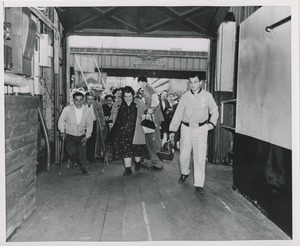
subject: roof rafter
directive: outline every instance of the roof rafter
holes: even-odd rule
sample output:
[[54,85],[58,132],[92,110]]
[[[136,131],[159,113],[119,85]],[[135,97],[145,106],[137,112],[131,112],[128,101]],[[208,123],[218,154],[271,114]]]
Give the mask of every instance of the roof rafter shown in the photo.
[[145,7],[140,7],[142,8],[137,8],[137,31],[140,35],[141,34],[145,33],[146,17],[147,12],[147,8]]
[[75,29],[83,29],[88,26],[89,26],[89,24],[103,20],[124,9],[123,7],[112,7],[105,11],[104,11],[99,8],[87,8],[88,12],[89,12],[96,15],[93,16],[84,21],[79,23],[75,25],[74,26]]
[[57,7],[57,12],[64,28],[65,35],[98,36],[105,36],[109,35],[116,36],[149,37],[190,37],[213,38],[220,24],[223,20],[230,7],[196,6],[142,6],[109,6],[105,7],[99,6],[93,7]]
[[158,25],[154,25],[149,28],[145,29],[149,32],[157,29],[174,23],[174,21],[181,23],[191,29],[197,32],[198,33],[206,32],[206,29],[186,19],[187,18],[199,13],[199,9],[194,9],[185,13],[181,15],[176,12],[170,7],[161,8],[157,7],[160,11],[164,13],[170,17],[170,19],[157,24]]
[[137,32],[137,28],[136,27],[121,19],[115,16],[110,16],[106,19],[109,21],[112,23],[113,23],[128,30],[133,32]]

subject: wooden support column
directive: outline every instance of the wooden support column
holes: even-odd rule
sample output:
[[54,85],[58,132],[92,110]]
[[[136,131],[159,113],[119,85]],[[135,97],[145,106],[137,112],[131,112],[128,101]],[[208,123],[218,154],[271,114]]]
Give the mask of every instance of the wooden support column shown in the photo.
[[65,85],[66,92],[65,94],[66,96],[66,101],[68,105],[70,102],[70,42],[69,37],[66,37],[65,48],[65,55],[66,53],[65,62],[65,68],[66,74],[65,83],[66,87]]
[[55,153],[55,163],[59,163],[59,141],[58,124],[58,120],[60,108],[59,102],[60,88],[59,61],[60,41],[60,36],[58,30],[58,16],[55,10],[54,12],[54,41],[54,92],[54,133]]
[[[209,56],[208,61],[209,59],[208,70],[207,79],[208,79],[207,83],[208,91],[212,93],[214,95],[215,79],[216,63],[216,50],[217,40],[214,38],[210,40],[209,52]],[[208,161],[212,163],[216,163],[218,161],[216,156],[216,133],[218,126],[214,129],[215,130],[209,132],[208,137]],[[214,96],[215,100],[216,100],[215,96]]]

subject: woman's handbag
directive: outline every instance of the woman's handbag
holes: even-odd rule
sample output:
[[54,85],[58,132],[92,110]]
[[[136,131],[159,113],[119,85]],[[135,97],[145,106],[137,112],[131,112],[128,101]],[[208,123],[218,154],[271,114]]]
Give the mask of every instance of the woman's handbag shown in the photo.
[[155,124],[152,119],[151,114],[150,116],[150,120],[146,115],[144,121],[143,119],[141,123],[144,133],[146,134],[150,134],[155,132],[155,128],[156,128]]
[[169,139],[166,143],[165,142],[159,151],[158,150],[157,155],[161,161],[166,160],[172,161],[174,156],[174,149],[172,144]]

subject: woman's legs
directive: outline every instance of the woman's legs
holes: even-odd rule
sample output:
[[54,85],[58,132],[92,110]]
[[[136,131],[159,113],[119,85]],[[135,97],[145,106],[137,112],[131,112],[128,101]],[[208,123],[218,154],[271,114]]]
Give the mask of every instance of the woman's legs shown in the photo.
[[[123,159],[124,161],[125,169],[124,176],[128,176],[132,174],[131,167],[131,160],[133,159],[128,157]],[[135,167],[135,171],[140,171],[141,167],[141,157],[134,157]]]
[[140,171],[141,167],[141,157],[134,157],[135,165],[135,171],[138,171],[136,172]]
[[131,159],[133,159],[128,157],[123,159],[124,161],[125,169],[127,167],[131,167]]
[[125,172],[124,172],[123,176],[128,176],[132,174],[131,165],[131,159],[133,159],[128,157],[123,159],[124,161],[125,168]]

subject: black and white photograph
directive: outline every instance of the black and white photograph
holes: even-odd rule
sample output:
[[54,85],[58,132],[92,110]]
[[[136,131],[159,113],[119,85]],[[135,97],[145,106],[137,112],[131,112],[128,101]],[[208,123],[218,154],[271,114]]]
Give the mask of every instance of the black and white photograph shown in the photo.
[[299,0],[281,1],[206,1],[202,0],[174,1],[159,0],[149,1],[2,1],[0,16],[3,22],[2,59],[1,82],[1,185],[0,245],[273,245],[296,245],[300,244],[299,203],[300,198],[299,139]]

